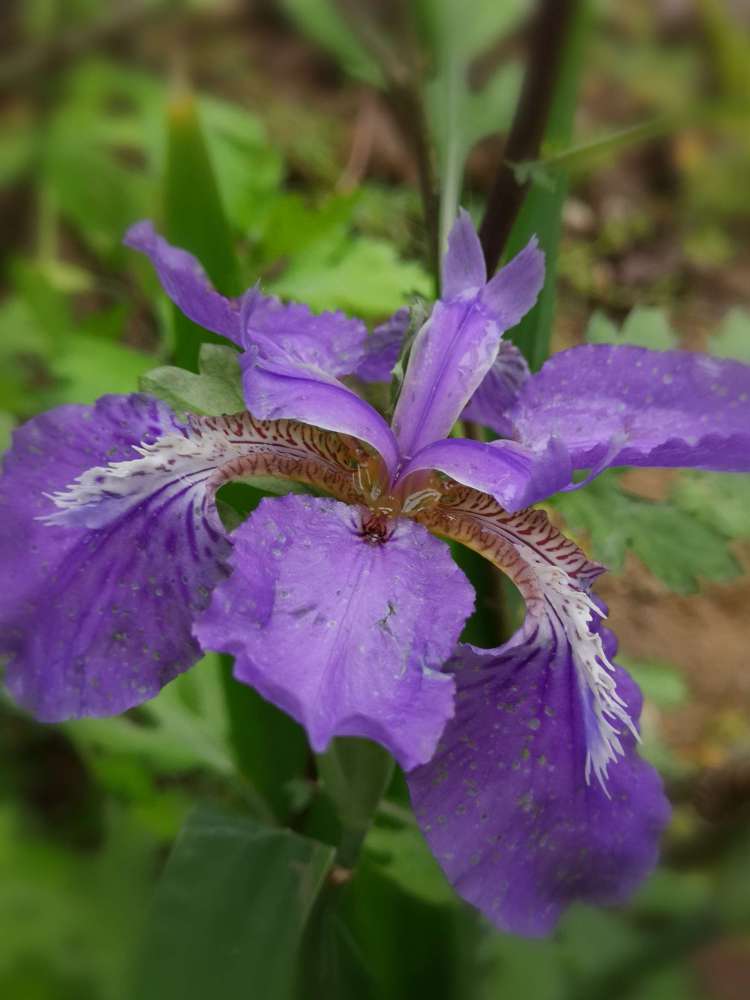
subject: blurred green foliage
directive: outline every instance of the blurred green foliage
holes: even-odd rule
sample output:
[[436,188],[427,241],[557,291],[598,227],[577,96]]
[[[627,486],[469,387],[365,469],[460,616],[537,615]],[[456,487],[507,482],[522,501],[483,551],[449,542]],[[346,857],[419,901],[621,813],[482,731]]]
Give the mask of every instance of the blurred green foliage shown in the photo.
[[[750,925],[748,835],[742,817],[710,825],[682,791],[696,769],[667,743],[664,726],[690,699],[678,665],[635,662],[624,656],[649,701],[643,724],[644,749],[674,786],[677,808],[664,865],[629,908],[605,913],[575,908],[549,942],[522,941],[497,934],[457,901],[412,821],[402,776],[395,774],[364,841],[361,863],[351,881],[328,878],[346,822],[361,839],[367,811],[350,795],[357,758],[315,766],[298,726],[231,678],[227,662],[212,655],[140,709],[113,720],[85,720],[43,730],[0,701],[0,995],[19,1000],[123,1000],[213,995],[219,1000],[256,994],[258,959],[272,957],[262,996],[397,998],[417,995],[474,1000],[529,996],[537,1000],[724,1000],[696,977],[690,957],[719,939],[747,941]],[[265,288],[322,309],[341,308],[375,322],[431,289],[430,274],[420,261],[416,194],[405,184],[370,180],[333,188],[343,174],[338,111],[256,100],[251,111],[210,85],[199,89],[185,134],[165,139],[173,89],[126,52],[116,57],[87,53],[56,66],[0,111],[0,200],[26,205],[22,231],[3,242],[3,296],[0,302],[0,437],[5,444],[15,423],[51,406],[144,387],[180,408],[213,414],[242,406],[237,364],[231,346],[192,343],[196,374],[171,366],[179,341],[195,335],[174,316],[146,263],[120,246],[126,226],[148,215],[201,256],[218,285],[232,293],[261,279]],[[615,471],[554,502],[555,511],[593,554],[617,573],[631,552],[668,588],[683,594],[738,575],[741,542],[750,538],[750,490],[747,479],[692,472],[673,479],[664,502],[639,497]],[[412,9],[424,44],[425,100],[443,186],[443,231],[462,193],[476,207],[482,200],[471,154],[481,137],[509,126],[522,69],[512,44],[499,59],[492,50],[521,27],[529,4],[482,2],[471,18],[447,0],[420,0]],[[655,113],[678,113],[700,98],[707,37],[713,90],[726,100],[745,100],[749,43],[719,0],[698,3],[700,27],[665,49],[648,4],[621,10],[614,30],[601,27],[613,5],[600,4],[586,73],[617,84],[642,119]],[[664,351],[681,343],[662,303],[677,301],[678,279],[656,275],[644,291],[601,271],[659,235],[661,197],[633,199],[628,212],[602,212],[593,231],[563,233],[559,261],[565,294],[597,307],[585,334],[591,342],[632,343]],[[735,118],[679,133],[667,148],[678,169],[671,205],[693,266],[728,261],[741,238],[750,147]],[[328,0],[284,0],[278,6],[307,39],[333,56],[327,73],[384,88],[383,68]],[[30,49],[50,44],[61,30],[84,28],[108,13],[106,3],[35,0],[20,6],[19,40]],[[518,243],[540,230],[552,264],[560,235],[566,178],[538,175],[513,239]],[[708,332],[713,354],[750,361],[750,313],[732,306]],[[573,91],[561,94],[546,139],[550,156],[564,154],[573,140]],[[525,328],[541,362],[552,327],[555,284],[551,279],[543,302]],[[221,11],[218,2],[151,3],[174,18]],[[261,494],[241,491],[227,496],[226,510],[250,510]],[[139,951],[144,986],[132,987],[133,954]],[[587,171],[574,195],[586,197],[596,171]],[[303,980],[293,981],[292,954],[302,957]],[[149,924],[145,911],[162,874]],[[212,972],[218,954],[224,980]]]

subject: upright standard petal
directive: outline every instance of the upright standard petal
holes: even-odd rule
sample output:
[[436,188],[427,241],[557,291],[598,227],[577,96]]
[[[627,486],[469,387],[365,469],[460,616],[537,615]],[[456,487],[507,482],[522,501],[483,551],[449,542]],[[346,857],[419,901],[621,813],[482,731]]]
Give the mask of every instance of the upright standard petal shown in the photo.
[[441,276],[441,297],[446,300],[452,299],[466,292],[477,292],[485,285],[487,277],[484,256],[479,237],[469,214],[460,208],[457,220],[452,227],[448,237],[448,246],[442,263]]
[[495,361],[462,413],[462,420],[470,420],[490,428],[503,438],[512,436],[514,429],[513,424],[508,415],[516,400],[522,387],[530,375],[528,364],[521,351],[510,341],[502,340]]
[[690,467],[721,471],[750,471],[750,367],[734,361],[680,351],[657,352],[635,346],[585,345],[557,353],[525,383],[511,414],[517,439],[535,449],[554,436],[568,449],[574,468],[602,469],[613,465]]
[[448,548],[419,525],[403,519],[389,525],[386,532],[368,530],[363,510],[326,499],[291,496],[263,501],[251,518],[233,534],[232,576],[215,590],[211,604],[195,628],[198,638],[206,647],[235,655],[235,675],[304,724],[314,750],[322,751],[335,735],[364,736],[384,744],[407,770],[429,759],[453,707],[453,682],[438,670],[450,654],[473,605],[472,589],[451,558]]
[[539,510],[510,517],[492,509],[491,501],[466,494],[456,499],[448,533],[481,551],[512,577],[527,600],[526,624],[509,642],[493,651],[464,646],[450,666],[457,683],[457,710],[432,761],[408,776],[416,816],[432,849],[457,891],[502,929],[533,936],[549,932],[566,906],[578,899],[602,905],[625,899],[656,863],[659,837],[670,813],[656,772],[637,756],[636,743],[640,699],[634,683],[611,662],[615,644],[599,623],[602,610],[589,596],[590,583],[601,570],[551,527]]
[[390,428],[381,415],[340,381],[337,376],[354,371],[364,356],[366,331],[363,325],[338,313],[326,313],[315,317],[305,306],[285,305],[256,294],[249,294],[243,307],[243,344],[246,349],[240,359],[246,403],[253,414],[263,419],[274,420],[288,418],[356,437],[377,449],[390,471],[396,467],[398,457],[395,440]]
[[[402,453],[407,460],[427,445],[448,435],[453,425],[495,361],[503,332],[516,324],[534,303],[543,282],[543,256],[533,239],[528,246],[487,284],[480,288],[470,286],[453,297],[440,300],[435,304],[432,314],[416,337],[401,392],[394,415],[393,426]],[[465,275],[449,284],[449,288],[459,287],[465,279]],[[465,227],[465,221],[460,219],[456,226]]]
[[170,244],[156,232],[151,221],[144,220],[132,226],[128,231],[124,240],[125,245],[146,255],[154,266],[162,286],[169,297],[182,312],[195,323],[238,344],[241,336],[239,301],[224,297],[213,288],[202,266],[193,255]]
[[73,716],[116,714],[150,697],[201,655],[191,630],[195,615],[206,607],[212,587],[224,574],[229,545],[214,505],[214,492],[223,481],[257,475],[278,475],[313,483],[349,500],[357,500],[348,444],[300,424],[265,425],[244,414],[234,418],[194,418],[182,425],[163,404],[143,396],[105,397],[93,407],[67,406],[36,418],[17,431],[0,483],[0,651],[9,658],[7,681],[13,697],[44,721],[55,721]]

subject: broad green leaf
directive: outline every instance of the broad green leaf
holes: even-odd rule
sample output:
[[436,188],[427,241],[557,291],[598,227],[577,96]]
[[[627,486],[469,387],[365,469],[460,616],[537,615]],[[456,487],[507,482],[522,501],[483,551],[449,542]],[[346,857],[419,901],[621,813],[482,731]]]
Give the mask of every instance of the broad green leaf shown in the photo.
[[709,349],[711,353],[718,356],[736,359],[750,364],[750,311],[741,307],[736,307],[729,310],[723,318],[718,332],[709,339]]
[[259,119],[237,104],[201,96],[199,107],[222,201],[231,225],[238,229],[253,228],[263,211],[267,199],[279,189],[283,175],[283,163],[280,153],[269,143],[265,129]]
[[52,371],[61,383],[58,393],[59,399],[64,402],[91,403],[105,393],[128,393],[136,391],[140,378],[153,364],[153,357],[108,340],[82,333],[70,335],[65,342],[64,348],[51,364]]
[[620,328],[601,312],[597,311],[592,314],[586,333],[586,339],[592,343],[630,344],[657,350],[668,350],[678,346],[678,338],[671,326],[664,310],[650,307],[636,307],[629,314]]
[[690,470],[682,474],[672,493],[672,499],[679,509],[689,514],[706,526],[719,531],[728,538],[750,538],[750,476],[743,474],[714,473]]
[[216,344],[202,344],[200,348],[197,374],[178,367],[164,366],[153,369],[141,377],[140,383],[142,390],[161,398],[176,410],[209,415],[217,415],[237,413],[245,409],[237,351],[232,347]]
[[593,557],[615,571],[623,567],[626,550],[632,550],[653,574],[678,593],[689,593],[698,590],[699,580],[723,581],[735,578],[740,572],[739,564],[727,547],[727,538],[715,527],[704,523],[687,511],[670,502],[656,503],[635,497],[622,491],[613,475],[603,475],[580,490],[557,496],[550,502],[562,515],[571,532],[584,534],[590,543],[587,547]]
[[143,958],[139,968],[135,995],[141,1000],[232,1000],[249,995],[267,1000],[285,1000],[292,995],[296,959],[307,920],[333,861],[333,849],[288,831],[264,827],[251,820],[202,807],[192,814],[180,835],[157,888],[145,938]]
[[[545,283],[535,306],[508,335],[523,351],[532,369],[537,370],[548,357],[555,307],[557,264],[562,221],[562,213],[568,186],[567,171],[561,170],[554,175],[552,185],[533,180],[508,242],[506,257],[511,257],[520,251],[535,234],[545,255]],[[584,55],[592,21],[592,0],[581,0],[574,15],[545,135],[545,144],[560,147],[569,146],[571,138],[580,77],[585,63]]]
[[431,283],[426,271],[419,264],[401,260],[390,243],[360,236],[349,241],[315,245],[315,253],[309,252],[292,260],[283,275],[271,285],[273,291],[283,296],[304,301],[316,310],[339,308],[351,313],[375,319],[382,318],[404,305],[412,295],[430,295]]

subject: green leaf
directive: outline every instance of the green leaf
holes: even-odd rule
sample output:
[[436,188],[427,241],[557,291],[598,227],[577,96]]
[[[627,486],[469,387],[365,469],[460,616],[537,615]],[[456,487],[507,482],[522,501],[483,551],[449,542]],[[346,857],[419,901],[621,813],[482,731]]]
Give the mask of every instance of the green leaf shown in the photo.
[[157,772],[166,774],[206,768],[227,777],[233,775],[234,767],[227,741],[227,722],[217,656],[209,653],[200,663],[165,687],[158,696],[141,706],[137,716],[127,715],[110,719],[83,718],[66,723],[65,728],[72,739],[81,746],[117,753],[126,753],[141,759]]
[[285,1000],[291,995],[297,955],[307,921],[333,860],[333,849],[288,831],[263,827],[246,818],[224,814],[206,807],[194,811],[181,833],[158,886],[146,934],[144,953],[133,995],[142,1000],[232,1000],[249,995],[268,1000]]
[[682,474],[672,493],[672,499],[679,509],[689,514],[702,524],[721,532],[727,538],[750,538],[750,476],[742,474],[714,473],[691,470]]
[[176,410],[209,415],[217,415],[237,413],[245,409],[237,351],[233,348],[217,344],[201,344],[199,353],[199,374],[171,366],[163,366],[152,370],[142,376],[140,383],[142,390],[150,393],[165,401]]
[[646,664],[633,661],[620,654],[618,660],[628,671],[641,688],[646,701],[666,710],[677,708],[685,702],[688,696],[688,690],[683,676],[673,667],[660,663],[650,663]]
[[343,737],[333,740],[328,750],[317,757],[317,769],[325,790],[336,807],[342,830],[342,837],[337,858],[341,864],[350,867],[354,865],[362,842],[370,826],[374,812],[388,785],[393,774],[394,760],[384,748],[368,740]]
[[66,339],[64,349],[52,363],[51,369],[62,384],[58,393],[59,399],[64,402],[91,403],[105,393],[129,393],[135,391],[141,377],[153,363],[153,356],[144,354],[117,343],[81,333],[71,335]]
[[717,333],[709,338],[709,349],[711,353],[718,356],[736,359],[750,364],[750,311],[741,307],[736,307],[729,310],[723,318]]
[[408,893],[427,903],[436,904],[456,903],[456,895],[429,849],[416,825],[395,827],[376,824],[370,829],[365,842],[365,851],[372,862],[378,864],[383,874],[392,880]]
[[591,343],[631,344],[657,350],[668,350],[678,346],[678,338],[671,326],[664,310],[651,307],[636,307],[629,314],[620,329],[600,311],[593,312],[586,333],[586,339]]
[[361,44],[338,13],[333,3],[328,0],[282,0],[282,6],[287,15],[291,17],[302,32],[337,58],[346,72],[352,76],[375,86],[382,86],[382,74],[374,60]]
[[[510,237],[506,253],[508,258],[519,252],[533,235],[537,235],[545,256],[545,283],[536,304],[509,335],[524,353],[532,369],[537,370],[548,357],[555,307],[557,263],[562,223],[562,211],[568,187],[568,174],[562,169],[553,176],[551,184],[533,179]],[[566,49],[545,135],[545,144],[560,147],[570,145],[580,76],[585,61],[584,54],[592,20],[592,0],[581,0],[574,15]]]
[[280,279],[273,283],[272,288],[275,293],[305,302],[316,310],[339,308],[351,313],[376,319],[382,318],[405,304],[412,295],[430,295],[431,283],[428,274],[418,263],[402,261],[389,242],[359,236],[347,242],[321,243],[315,245],[315,251],[294,258]]
[[529,7],[526,0],[515,0],[511,2],[474,4],[471,18],[452,0],[431,0],[420,7],[433,42],[435,75],[426,88],[426,100],[436,147],[441,181],[440,236],[443,246],[455,218],[461,195],[465,160],[477,141],[488,134],[505,131],[510,124],[520,88],[520,69],[515,63],[507,64],[493,75],[480,91],[473,90],[468,80],[470,64],[482,51],[512,30]]
[[[167,159],[165,183],[165,208],[167,235],[170,241],[194,254],[200,261],[217,290],[227,295],[237,295],[241,290],[236,259],[214,171],[195,102],[190,93],[182,93],[170,101],[167,111]],[[174,359],[178,366],[196,371],[201,342],[224,343],[222,339],[192,323],[175,306],[174,313],[175,347]]]
[[653,574],[678,593],[691,593],[699,588],[699,580],[724,581],[735,578],[740,573],[740,566],[727,547],[727,537],[710,524],[705,523],[672,502],[656,503],[627,494],[620,489],[616,477],[605,474],[578,491],[558,495],[550,502],[562,515],[570,531],[588,536],[590,554],[610,569],[618,570],[623,567],[626,550],[632,550]]

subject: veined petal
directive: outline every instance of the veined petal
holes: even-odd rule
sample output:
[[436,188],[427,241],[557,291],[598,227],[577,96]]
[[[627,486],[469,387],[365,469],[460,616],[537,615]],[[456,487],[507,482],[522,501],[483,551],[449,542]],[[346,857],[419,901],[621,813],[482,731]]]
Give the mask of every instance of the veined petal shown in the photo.
[[601,610],[588,593],[592,581],[601,570],[550,525],[542,511],[528,511],[511,517],[496,510],[491,500],[459,491],[445,516],[449,534],[485,554],[514,580],[527,600],[527,619],[521,630],[505,645],[490,651],[463,646],[450,666],[457,683],[457,710],[432,761],[408,776],[416,816],[432,849],[457,891],[502,929],[533,936],[549,932],[566,906],[578,899],[600,904],[619,902],[628,896],[656,862],[659,836],[670,814],[657,773],[637,756],[636,745],[640,699],[634,683],[609,659],[615,653],[612,638],[600,625]]
[[65,406],[36,418],[18,430],[0,482],[0,538],[3,578],[0,583],[0,651],[10,658],[6,680],[13,696],[42,720],[55,721],[73,716],[114,714],[142,702],[201,656],[191,631],[195,615],[207,605],[211,589],[224,574],[229,544],[214,505],[214,492],[223,481],[255,475],[281,475],[315,484],[350,499],[357,499],[347,444],[300,424],[266,425],[245,415],[234,418],[194,418],[182,425],[165,405],[144,396],[105,397],[93,407]]
[[459,483],[494,497],[505,510],[511,512],[524,508],[570,484],[572,472],[567,450],[553,438],[541,452],[534,452],[510,440],[503,440],[487,443],[464,439],[449,438],[426,446],[401,470],[399,479],[403,481],[413,473],[426,470],[437,470]]
[[154,267],[164,290],[177,307],[193,322],[238,344],[241,342],[240,312],[240,301],[226,298],[214,289],[201,265],[195,257],[186,251],[172,245],[157,233],[150,221],[144,220],[133,225],[128,231],[124,239],[124,245],[147,255]]
[[410,323],[410,309],[403,307],[395,312],[386,322],[375,328],[365,341],[364,355],[354,371],[358,378],[366,382],[390,381],[392,371],[396,364]]
[[464,209],[460,209],[456,220],[449,233],[447,249],[442,263],[441,276],[442,299],[448,300],[467,292],[477,292],[485,285],[487,278],[484,256],[478,235],[470,216]]
[[[623,902],[657,863],[659,837],[670,813],[656,770],[639,758],[631,734],[622,736],[623,754],[611,768],[606,793],[599,783],[583,781],[586,719],[582,701],[575,697],[576,675],[569,645],[558,630],[545,633],[526,630],[495,651],[464,647],[452,665],[457,686],[457,715],[448,724],[437,753],[430,762],[407,776],[415,813],[429,845],[456,890],[500,929],[529,936],[549,934],[564,909],[576,900],[602,905]],[[637,720],[641,704],[636,686],[619,667],[614,674],[617,696]]]
[[337,375],[355,370],[364,353],[365,327],[358,323],[356,337],[352,339],[352,322],[339,314],[325,314],[315,317],[304,306],[284,306],[276,301],[248,296],[243,313],[245,351],[241,357],[245,401],[254,415],[269,420],[288,418],[359,438],[378,450],[390,472],[395,469],[398,459],[396,442],[389,426],[376,410],[337,379]]
[[519,441],[535,449],[554,436],[568,449],[574,468],[602,469],[614,465],[653,466],[680,466],[722,471],[750,471],[750,367],[734,361],[681,351],[658,352],[634,346],[585,345],[557,353],[524,384],[511,415]]
[[510,437],[513,433],[513,424],[508,415],[517,398],[521,388],[530,375],[528,364],[521,351],[510,341],[502,340],[495,361],[462,413],[462,419],[473,421],[490,428],[503,437]]
[[321,752],[335,735],[368,737],[384,744],[407,770],[429,759],[453,707],[453,683],[438,670],[451,651],[474,602],[471,587],[451,559],[448,547],[408,519],[395,521],[380,538],[363,531],[362,510],[330,500],[298,496],[263,501],[249,520],[233,534],[232,576],[215,590],[211,605],[196,627],[197,637],[206,647],[235,655],[235,675],[304,724],[314,750]]
[[93,464],[127,459],[136,443],[153,441],[163,434],[182,436],[183,430],[165,405],[141,396],[103,398],[94,407],[64,406],[36,418],[17,430],[0,482],[0,540],[3,578],[0,587],[0,651],[9,659],[6,678],[12,696],[43,721],[120,712],[156,694],[161,687],[200,657],[200,650],[190,631],[194,613],[205,605],[210,589],[221,575],[228,546],[218,519],[197,488],[194,475],[173,483],[161,477],[150,494],[143,490],[139,503],[124,504],[116,497],[106,498],[102,507],[119,514],[94,527],[71,509],[71,520],[48,524],[43,518],[62,514],[45,491],[64,487]]
[[[454,296],[437,301],[430,317],[415,338],[404,382],[394,415],[393,426],[402,453],[408,461],[423,447],[448,435],[453,425],[495,361],[503,332],[515,325],[534,303],[543,282],[543,255],[533,239],[524,250],[485,285],[480,288],[469,286]],[[456,280],[448,283],[448,289],[458,288],[479,273],[475,262],[467,260],[465,268],[455,268]],[[466,218],[462,216],[456,224],[457,236],[450,235],[456,257],[467,258],[471,256],[465,249],[459,254],[458,245],[464,245]]]

